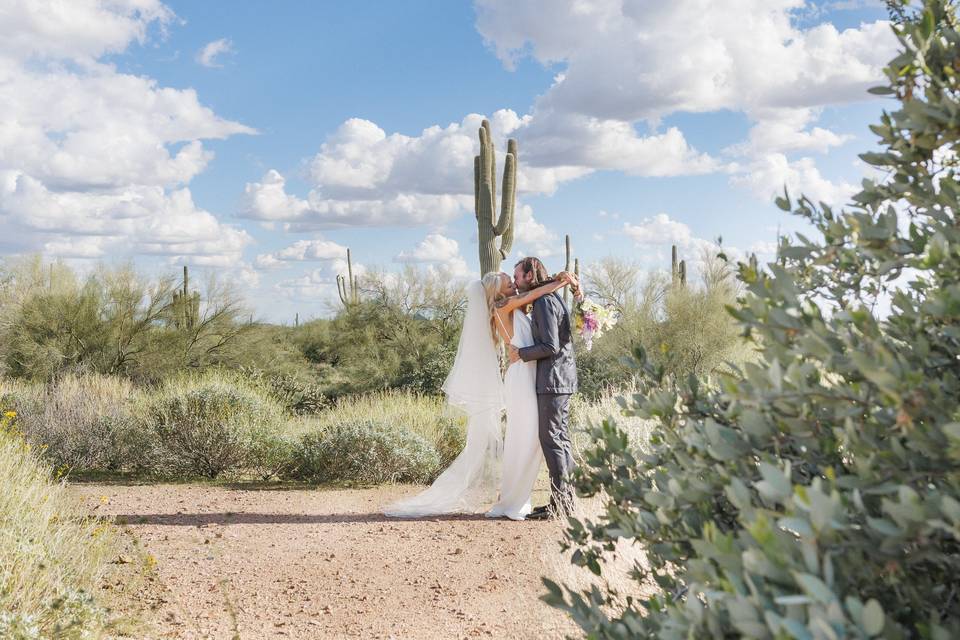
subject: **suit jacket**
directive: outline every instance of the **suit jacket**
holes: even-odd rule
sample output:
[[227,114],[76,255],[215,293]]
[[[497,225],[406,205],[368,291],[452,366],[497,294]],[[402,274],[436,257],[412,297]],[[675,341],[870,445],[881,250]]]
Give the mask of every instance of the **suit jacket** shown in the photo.
[[518,349],[518,353],[523,362],[537,360],[536,390],[538,394],[574,394],[577,390],[577,378],[570,318],[567,308],[562,299],[557,293],[553,292],[536,300],[533,305],[532,324],[533,345]]

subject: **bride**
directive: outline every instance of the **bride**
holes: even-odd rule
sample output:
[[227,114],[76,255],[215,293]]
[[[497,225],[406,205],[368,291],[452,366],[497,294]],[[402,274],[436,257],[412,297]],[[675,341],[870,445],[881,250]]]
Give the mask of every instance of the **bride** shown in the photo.
[[[486,515],[521,520],[530,512],[530,498],[542,456],[538,436],[538,412],[535,386],[536,362],[516,362],[507,369],[505,380],[500,379],[499,341],[519,347],[530,346],[533,341],[530,321],[522,310],[536,299],[569,285],[577,287],[576,276],[562,271],[554,280],[519,296],[511,277],[504,273],[488,273],[480,280],[471,282],[467,291],[467,306],[456,358],[443,387],[450,405],[464,412],[468,418],[465,448],[445,471],[423,492],[384,508],[384,514],[396,517],[413,517],[457,513],[476,513],[495,499],[502,453],[502,473],[499,484],[499,499]],[[506,437],[501,439],[500,416],[505,409],[507,418]]]

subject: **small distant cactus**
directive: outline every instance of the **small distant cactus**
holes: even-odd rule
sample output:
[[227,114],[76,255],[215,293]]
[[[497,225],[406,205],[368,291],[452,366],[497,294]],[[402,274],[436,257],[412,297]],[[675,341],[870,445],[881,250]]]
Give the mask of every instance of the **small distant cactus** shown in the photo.
[[[478,225],[479,255],[481,275],[499,270],[501,262],[510,254],[514,235],[514,217],[516,198],[516,181],[518,154],[516,140],[509,140],[505,160],[502,189],[502,199],[499,216],[496,207],[496,157],[489,123],[485,118],[479,130],[480,146],[480,155],[474,157],[475,199],[475,213]],[[500,237],[499,247],[496,237]]]
[[174,325],[179,329],[189,330],[194,327],[199,317],[200,296],[199,292],[189,292],[189,278],[188,267],[184,264],[183,271],[183,277],[182,290],[174,292],[172,304],[173,320]]
[[686,261],[678,261],[678,251],[676,245],[672,245],[671,273],[671,281],[673,285],[686,286]]
[[347,261],[348,273],[346,277],[339,273],[336,278],[339,296],[343,305],[347,308],[359,302],[359,289],[357,277],[354,276],[352,268],[352,259],[350,249],[347,249]]
[[[564,270],[570,273],[571,265],[571,239],[568,233],[565,237],[565,254],[566,252],[565,266]],[[563,296],[564,298],[564,303],[569,306],[569,300],[570,292],[569,287],[565,287]]]

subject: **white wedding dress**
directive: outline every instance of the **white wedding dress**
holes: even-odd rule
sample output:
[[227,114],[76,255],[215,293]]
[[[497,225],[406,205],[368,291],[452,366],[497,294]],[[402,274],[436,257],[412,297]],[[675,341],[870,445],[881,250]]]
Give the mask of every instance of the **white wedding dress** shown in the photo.
[[503,383],[500,377],[500,366],[497,351],[490,328],[490,316],[481,282],[477,280],[470,283],[467,290],[467,305],[457,353],[452,369],[442,387],[450,406],[466,414],[467,420],[466,442],[463,450],[447,469],[443,471],[430,487],[415,496],[387,506],[383,511],[389,517],[417,517],[456,513],[478,513],[495,499],[503,444],[501,434],[501,415],[505,407]]
[[[538,437],[538,412],[535,385],[536,363],[516,362],[507,369],[505,384],[500,377],[499,359],[490,329],[490,317],[481,283],[475,280],[467,288],[467,308],[454,365],[443,386],[449,405],[465,413],[467,417],[466,443],[462,452],[429,488],[412,497],[387,506],[382,512],[388,516],[408,518],[457,513],[479,513],[495,500],[498,487],[501,497],[487,515],[523,519],[530,511],[530,497],[542,457]],[[521,347],[533,344],[530,320],[519,310],[514,312],[514,336],[511,344]],[[507,409],[506,442],[501,435],[501,414]]]
[[[510,365],[505,376],[506,426],[502,463],[502,477],[499,501],[485,514],[490,517],[505,517],[515,520],[522,520],[531,512],[531,494],[539,471],[542,455],[538,432],[539,419],[536,391],[536,361],[527,362],[519,361]],[[514,310],[513,315],[513,338],[511,343],[519,348],[533,345],[531,321],[521,310]]]

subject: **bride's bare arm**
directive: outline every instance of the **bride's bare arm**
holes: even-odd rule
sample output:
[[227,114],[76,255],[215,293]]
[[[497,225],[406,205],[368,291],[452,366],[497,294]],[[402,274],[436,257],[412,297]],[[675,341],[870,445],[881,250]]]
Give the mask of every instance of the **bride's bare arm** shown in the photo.
[[557,280],[540,286],[525,293],[509,297],[503,300],[497,307],[505,315],[514,310],[526,306],[541,297],[574,283],[574,276],[566,272],[562,272],[558,275]]

